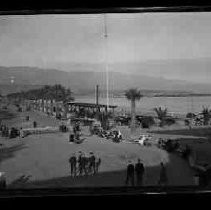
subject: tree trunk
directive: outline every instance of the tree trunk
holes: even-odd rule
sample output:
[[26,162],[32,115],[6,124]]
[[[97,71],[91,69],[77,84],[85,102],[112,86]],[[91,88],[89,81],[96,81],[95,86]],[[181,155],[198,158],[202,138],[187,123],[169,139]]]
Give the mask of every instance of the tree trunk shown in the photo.
[[64,116],[63,116],[66,120],[67,118],[68,108],[68,104],[64,103],[63,107],[64,105]]
[[57,100],[55,103],[56,114],[56,118],[60,117],[59,116],[59,108]]
[[53,100],[51,98],[50,103],[50,115],[53,116]]
[[131,133],[133,134],[135,132],[136,128],[136,115],[135,104],[135,100],[131,100]]
[[45,108],[44,99],[42,99],[41,106],[42,111],[43,113],[45,109],[43,108]]

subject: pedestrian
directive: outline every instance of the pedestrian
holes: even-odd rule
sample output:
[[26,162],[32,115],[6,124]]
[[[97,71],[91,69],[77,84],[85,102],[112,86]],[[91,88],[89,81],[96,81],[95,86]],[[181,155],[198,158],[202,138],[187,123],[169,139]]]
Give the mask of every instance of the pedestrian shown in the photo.
[[145,171],[143,163],[142,164],[140,159],[138,159],[138,161],[135,166],[136,180],[137,187],[138,186],[142,186],[143,182],[143,178],[144,172]]
[[91,123],[89,126],[90,137],[91,136],[93,135],[93,127]]
[[134,186],[134,166],[130,160],[128,163],[127,170],[126,184],[127,186],[130,182],[131,186]]
[[88,175],[89,167],[89,156],[88,158],[85,154],[84,159],[84,169],[85,175]]
[[22,128],[21,126],[19,133],[20,138],[24,138],[24,133]]
[[81,157],[81,173],[82,175],[86,175],[87,174],[86,169],[86,157],[84,153]]
[[71,176],[74,176],[75,178],[76,174],[76,166],[77,160],[75,154],[73,154],[69,159],[69,161],[71,169]]
[[37,126],[37,122],[35,120],[33,123],[33,127],[36,128]]
[[69,142],[74,142],[74,135],[75,134],[71,133],[69,135]]
[[93,153],[94,152],[90,152],[89,163],[89,173],[94,174],[95,174],[95,159],[96,159]]
[[161,166],[160,173],[159,181],[158,182],[159,185],[163,186],[167,185],[168,181],[166,169],[162,161],[160,165]]
[[83,172],[82,167],[82,153],[83,152],[79,151],[79,156],[77,161],[78,163],[78,167],[79,175],[81,176]]
[[98,173],[100,165],[101,165],[101,158],[99,158],[101,157],[97,158],[97,160],[95,164],[95,173]]

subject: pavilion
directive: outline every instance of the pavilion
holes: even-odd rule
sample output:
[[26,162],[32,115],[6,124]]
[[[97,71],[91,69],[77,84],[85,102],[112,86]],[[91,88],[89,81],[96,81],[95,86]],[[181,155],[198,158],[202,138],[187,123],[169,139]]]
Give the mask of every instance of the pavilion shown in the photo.
[[90,103],[74,102],[69,102],[67,103],[68,107],[68,109],[70,112],[79,111],[79,113],[82,109],[88,111],[92,112],[96,112],[98,111],[102,113],[106,113],[108,112],[108,108],[113,110],[111,111],[114,112],[114,109],[118,106],[110,105],[109,106],[102,104]]

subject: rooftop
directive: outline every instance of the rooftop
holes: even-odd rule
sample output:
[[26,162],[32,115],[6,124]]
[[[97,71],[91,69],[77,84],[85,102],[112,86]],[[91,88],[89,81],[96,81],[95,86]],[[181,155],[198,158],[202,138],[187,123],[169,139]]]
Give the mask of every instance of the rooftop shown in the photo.
[[[90,107],[94,108],[98,106],[98,107],[103,108],[107,107],[107,106],[107,105],[102,104],[98,104],[98,105],[94,103],[89,103],[75,102],[69,102],[66,104],[72,105],[84,107]],[[108,107],[111,108],[115,108],[118,106],[109,105]]]

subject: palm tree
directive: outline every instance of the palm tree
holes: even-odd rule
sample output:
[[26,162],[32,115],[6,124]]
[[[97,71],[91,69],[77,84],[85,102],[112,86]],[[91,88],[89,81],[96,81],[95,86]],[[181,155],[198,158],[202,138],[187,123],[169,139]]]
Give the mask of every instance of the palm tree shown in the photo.
[[160,127],[162,127],[167,116],[167,108],[163,109],[160,107],[156,108],[154,108],[155,113],[156,111],[157,116],[160,121]]
[[202,114],[203,116],[204,121],[204,125],[208,125],[208,124],[210,117],[210,110],[206,107],[203,106]]
[[72,95],[72,91],[70,89],[66,89],[65,92],[65,94],[63,100],[64,110],[64,114],[65,116],[63,117],[67,118],[68,108],[68,102],[73,101],[74,101],[74,97]]
[[143,98],[143,95],[141,95],[140,91],[135,88],[134,88],[127,90],[125,93],[126,98],[131,101],[131,133],[134,133],[135,129],[136,115],[136,104],[135,102],[141,99],[142,96]]

